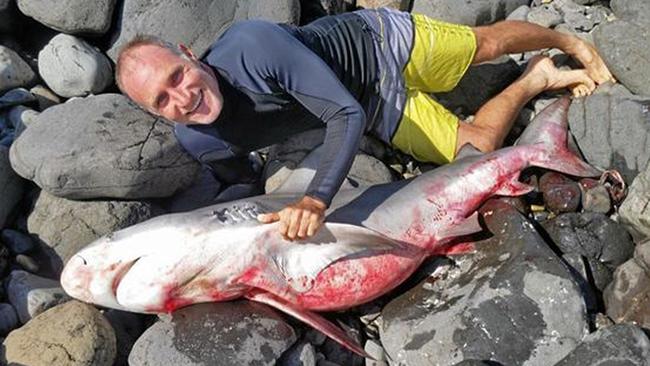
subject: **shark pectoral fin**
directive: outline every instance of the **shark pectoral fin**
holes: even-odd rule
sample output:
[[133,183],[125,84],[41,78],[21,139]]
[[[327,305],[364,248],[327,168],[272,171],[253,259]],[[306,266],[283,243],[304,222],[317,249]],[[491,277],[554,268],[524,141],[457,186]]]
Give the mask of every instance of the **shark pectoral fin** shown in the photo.
[[519,174],[516,174],[508,181],[503,184],[495,193],[496,195],[509,196],[517,196],[526,194],[534,190],[535,188],[534,186],[523,183],[519,181]]
[[278,297],[266,292],[255,291],[244,296],[253,301],[266,304],[298,319],[318,330],[351,351],[363,357],[374,359],[366,353],[359,343],[348,335],[341,329],[323,317],[313,312],[300,308],[295,305],[289,303]]
[[374,253],[396,249],[402,247],[399,243],[369,229],[354,225],[335,223],[326,223],[317,234],[310,238],[299,242],[285,242],[277,246],[277,250],[272,254],[272,260],[283,274],[289,285],[297,292],[305,292],[311,289],[318,274],[334,262],[349,256],[366,254],[370,255]]
[[479,216],[478,212],[474,212],[473,214],[456,224],[444,230],[442,230],[437,233],[437,237],[441,240],[473,234],[482,231],[483,229],[480,224],[479,220]]

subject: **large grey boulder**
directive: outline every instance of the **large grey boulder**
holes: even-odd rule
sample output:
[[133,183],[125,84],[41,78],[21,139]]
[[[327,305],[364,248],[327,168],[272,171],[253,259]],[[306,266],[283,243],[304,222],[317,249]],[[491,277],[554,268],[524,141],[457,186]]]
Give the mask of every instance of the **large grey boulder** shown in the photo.
[[457,266],[445,272],[437,271],[413,288],[390,302],[382,311],[383,322],[380,337],[389,357],[396,365],[454,365],[464,360],[490,360],[497,364],[510,365],[553,365],[571,351],[588,332],[584,299],[569,270],[547,245],[530,222],[513,207],[501,201],[491,200],[481,210],[492,238],[475,243],[476,252],[458,259]]
[[135,224],[146,220],[160,213],[159,209],[147,202],[133,201],[75,201],[57,197],[42,191],[36,201],[27,219],[27,226],[29,233],[37,236],[43,246],[44,253],[49,263],[42,264],[48,264],[54,273],[58,273],[69,258],[85,246],[93,241],[106,234]]
[[0,145],[0,197],[2,197],[0,200],[0,229],[4,228],[11,213],[14,208],[20,201],[24,190],[24,182],[14,171],[10,164],[9,157],[9,148]]
[[113,76],[110,61],[106,56],[80,38],[65,34],[59,34],[50,40],[48,44],[40,51],[38,56],[39,74],[55,94],[68,98],[76,96],[85,96],[89,94],[97,94],[101,92],[113,82]]
[[413,12],[423,14],[433,18],[449,22],[458,23],[472,26],[489,24],[506,18],[512,12],[520,6],[525,5],[530,5],[530,0],[485,0],[481,1],[469,0],[414,0]]
[[636,24],[647,29],[650,25],[650,2],[643,0],[610,0],[610,6],[616,16],[619,18]]
[[596,93],[588,97],[575,99],[569,109],[569,125],[579,147],[588,162],[605,169],[617,169],[623,176],[629,184],[638,173],[644,170],[650,159],[650,120],[648,116],[648,105],[650,105],[650,98],[645,98],[634,96],[621,85],[600,87]]
[[283,22],[297,24],[300,16],[299,0],[268,0],[264,1],[246,0],[188,0],[169,2],[163,2],[155,0],[125,0],[123,5],[119,11],[118,28],[113,37],[112,45],[108,52],[109,57],[115,61],[120,48],[137,34],[149,34],[158,36],[173,43],[183,43],[192,49],[196,55],[201,55],[232,22],[239,20],[261,18],[276,22]]
[[650,238],[650,164],[644,172],[636,177],[629,188],[628,194],[626,198],[623,202],[619,210],[620,221],[632,235],[636,242],[641,242]]
[[4,360],[0,360],[12,365],[22,365],[93,366],[112,366],[115,359],[116,349],[115,334],[109,323],[98,310],[92,306],[75,301],[71,301],[53,308],[41,314],[22,327],[10,333],[3,343],[5,350]]
[[635,94],[650,96],[650,25],[639,25],[623,20],[615,20],[615,21],[599,25],[593,33],[594,42],[600,54],[615,77]]
[[17,0],[18,6],[21,12],[28,16],[49,27],[62,32],[74,34],[79,33],[85,33],[104,34],[109,29],[116,0],[96,0],[92,1],[82,0],[59,0],[55,1],[45,0]]
[[295,331],[274,311],[265,305],[244,301],[208,303],[189,306],[172,313],[170,319],[160,320],[146,331],[136,342],[129,357],[129,365],[136,366],[161,365],[165,364],[190,366],[213,365],[228,366],[251,365],[274,365],[284,351],[288,349],[296,339]]
[[130,199],[157,197],[167,197],[190,184],[200,169],[199,165],[178,143],[173,134],[173,125],[168,121],[156,118],[138,108],[121,94],[103,94],[80,99],[75,99],[48,109],[40,114],[35,122],[21,134],[11,147],[10,158],[13,167],[19,175],[31,180],[50,193],[62,197],[73,199],[89,199],[107,197]]
[[13,50],[7,47],[0,45],[0,93],[17,87],[28,86],[34,80],[36,75],[27,63]]

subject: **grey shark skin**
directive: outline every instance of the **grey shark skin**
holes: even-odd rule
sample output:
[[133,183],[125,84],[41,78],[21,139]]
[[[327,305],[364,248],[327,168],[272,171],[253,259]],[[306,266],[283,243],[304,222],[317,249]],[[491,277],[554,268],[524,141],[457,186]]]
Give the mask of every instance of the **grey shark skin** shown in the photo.
[[186,213],[164,215],[113,233],[84,248],[67,263],[60,279],[64,288],[74,298],[100,305],[130,311],[150,313],[167,312],[198,302],[221,301],[242,297],[271,305],[313,326],[355,352],[367,356],[361,347],[338,328],[313,312],[345,309],[374,299],[393,289],[411,275],[429,255],[458,252],[459,248],[448,245],[453,238],[479,231],[476,209],[488,198],[495,195],[517,196],[529,192],[534,188],[518,181],[521,171],[528,166],[538,166],[577,176],[598,176],[600,171],[583,162],[566,148],[568,98],[563,98],[545,109],[524,132],[518,146],[505,148],[492,153],[467,156],[413,179],[356,190],[338,192],[327,215],[325,225],[316,236],[302,242],[287,242],[279,235],[276,224],[262,225],[255,220],[258,213],[277,210],[300,196],[296,195],[267,195],[216,205]]

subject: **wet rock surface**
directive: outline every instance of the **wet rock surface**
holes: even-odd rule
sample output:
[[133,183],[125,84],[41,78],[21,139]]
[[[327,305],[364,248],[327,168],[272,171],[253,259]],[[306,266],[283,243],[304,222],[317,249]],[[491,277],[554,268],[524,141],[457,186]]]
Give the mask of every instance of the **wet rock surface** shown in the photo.
[[293,329],[274,311],[264,305],[241,301],[236,302],[197,304],[177,311],[168,319],[159,321],[151,327],[138,339],[129,357],[129,364],[134,366],[168,364],[183,365],[204,365],[208,364],[231,365],[253,364],[262,365],[273,365],[280,356],[296,339]]

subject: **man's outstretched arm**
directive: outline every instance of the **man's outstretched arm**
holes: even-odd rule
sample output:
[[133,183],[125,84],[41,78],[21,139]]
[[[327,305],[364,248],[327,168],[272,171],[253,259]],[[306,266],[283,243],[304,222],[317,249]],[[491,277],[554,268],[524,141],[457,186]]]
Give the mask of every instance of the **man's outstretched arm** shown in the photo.
[[592,45],[575,36],[556,31],[531,23],[520,21],[503,21],[490,25],[473,28],[477,38],[477,51],[473,63],[479,63],[491,60],[505,54],[518,53],[548,48],[558,48],[566,53],[582,64],[591,78],[598,84],[615,80],[602,59]]

